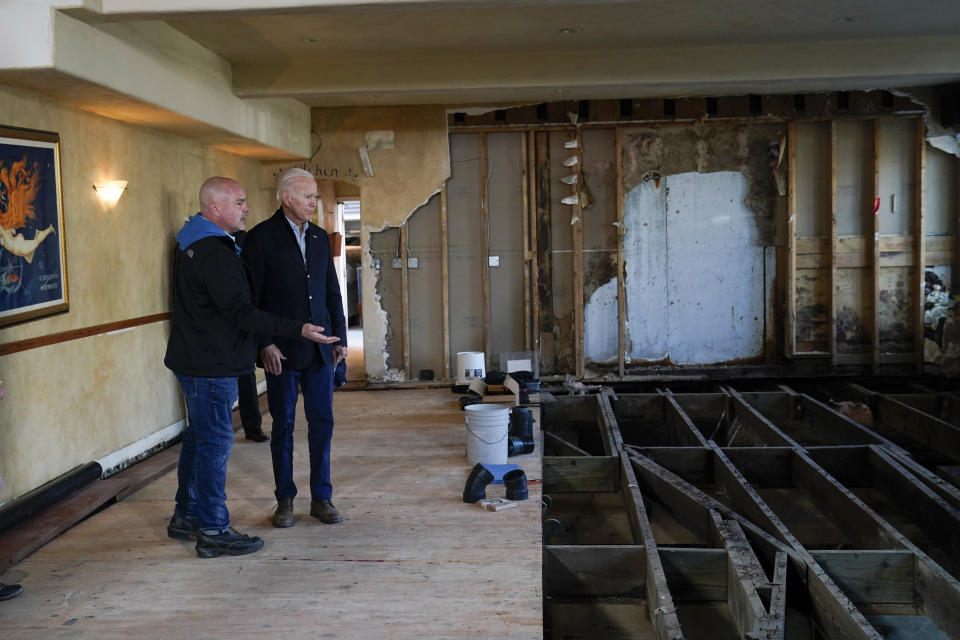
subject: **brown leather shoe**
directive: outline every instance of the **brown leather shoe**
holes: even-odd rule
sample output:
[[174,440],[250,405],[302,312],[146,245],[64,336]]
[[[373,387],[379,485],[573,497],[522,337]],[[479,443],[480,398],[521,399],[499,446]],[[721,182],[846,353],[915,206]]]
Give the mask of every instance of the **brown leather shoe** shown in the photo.
[[310,515],[319,519],[326,524],[333,524],[342,522],[342,517],[330,500],[311,500],[311,506]]
[[272,520],[274,527],[281,528],[291,527],[294,525],[293,502],[293,498],[285,498],[279,500],[275,513]]

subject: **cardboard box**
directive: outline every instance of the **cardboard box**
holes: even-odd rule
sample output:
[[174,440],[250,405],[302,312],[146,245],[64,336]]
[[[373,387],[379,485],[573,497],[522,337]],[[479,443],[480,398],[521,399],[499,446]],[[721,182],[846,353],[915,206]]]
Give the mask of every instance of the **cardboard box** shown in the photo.
[[474,378],[470,383],[468,389],[482,396],[484,403],[503,403],[515,405],[518,404],[520,390],[520,386],[511,376],[507,375],[504,380],[504,385],[487,385],[482,378]]

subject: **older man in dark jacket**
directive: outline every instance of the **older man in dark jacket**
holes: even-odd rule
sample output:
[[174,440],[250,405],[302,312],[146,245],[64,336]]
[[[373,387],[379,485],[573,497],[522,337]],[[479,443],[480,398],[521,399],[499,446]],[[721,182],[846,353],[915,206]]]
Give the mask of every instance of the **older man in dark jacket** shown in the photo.
[[279,178],[277,196],[281,206],[272,216],[249,231],[245,241],[244,258],[250,270],[258,303],[263,310],[323,325],[334,341],[315,344],[268,331],[260,338],[260,357],[266,372],[268,404],[273,423],[271,449],[278,505],[272,522],[276,527],[288,527],[294,525],[293,500],[297,493],[292,467],[294,422],[298,395],[302,391],[309,449],[310,468],[311,514],[328,525],[343,520],[331,499],[330,448],[333,429],[333,371],[338,361],[346,357],[346,328],[339,285],[326,232],[310,220],[317,212],[317,183],[309,173],[301,169],[290,169]]
[[172,323],[164,364],[176,374],[187,405],[187,420],[179,462],[175,512],[168,526],[168,536],[180,539],[197,538],[196,551],[201,558],[252,553],[263,547],[262,539],[241,534],[232,528],[225,502],[226,465],[233,442],[232,406],[237,397],[237,376],[251,372],[254,365],[254,331],[319,342],[330,339],[323,335],[323,327],[266,313],[254,307],[246,272],[232,235],[242,229],[249,209],[242,186],[230,178],[216,177],[206,180],[200,191],[201,212],[189,219],[177,234],[177,249],[174,257]]

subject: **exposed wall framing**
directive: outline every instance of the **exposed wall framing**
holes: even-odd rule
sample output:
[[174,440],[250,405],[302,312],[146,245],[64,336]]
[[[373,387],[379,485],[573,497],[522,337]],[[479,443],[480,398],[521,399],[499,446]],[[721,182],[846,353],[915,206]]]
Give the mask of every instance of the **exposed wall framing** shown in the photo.
[[[488,368],[498,367],[500,352],[531,349],[539,355],[541,375],[630,378],[644,375],[655,367],[772,366],[825,371],[927,371],[924,279],[928,267],[947,275],[957,256],[955,192],[956,172],[938,157],[931,184],[924,124],[914,103],[867,92],[847,94],[844,110],[827,94],[795,99],[719,100],[708,117],[692,118],[697,100],[674,101],[672,118],[659,118],[652,102],[635,103],[629,117],[613,117],[610,109],[564,110],[548,104],[546,120],[528,121],[525,108],[504,110],[507,119],[484,125],[482,116],[468,116],[451,131],[452,178],[443,191],[442,275],[435,295],[444,326],[436,328],[444,365],[436,367],[448,380],[457,351],[485,351]],[[387,351],[400,359],[399,345],[412,350],[400,367],[408,378],[418,374],[416,337],[397,332]],[[936,366],[947,367],[960,355],[960,332],[947,332],[953,348],[938,334]],[[382,290],[409,297],[415,288],[405,260],[400,286]],[[642,212],[651,206],[662,208],[662,222]],[[726,296],[732,301],[725,309],[704,304]],[[932,227],[926,193],[936,190]],[[756,102],[761,115],[738,112]],[[571,124],[568,112],[591,115]],[[663,256],[650,254],[663,237]],[[742,281],[754,289],[739,291],[732,285]],[[569,156],[578,160],[571,168],[562,165]]]

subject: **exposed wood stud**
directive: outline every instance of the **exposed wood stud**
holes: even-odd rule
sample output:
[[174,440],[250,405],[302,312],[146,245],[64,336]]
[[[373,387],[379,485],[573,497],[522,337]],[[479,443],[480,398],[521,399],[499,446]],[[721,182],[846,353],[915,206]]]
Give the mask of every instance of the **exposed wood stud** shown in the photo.
[[872,261],[871,265],[872,281],[872,365],[874,374],[878,374],[880,369],[880,342],[879,337],[880,333],[879,320],[879,273],[880,263],[879,240],[880,232],[879,217],[880,185],[880,160],[879,156],[880,138],[880,120],[873,120],[873,155],[874,201],[871,205],[870,215],[873,223]]
[[531,343],[530,347],[539,359],[540,353],[540,319],[538,275],[539,271],[538,248],[538,194],[536,186],[536,164],[537,160],[536,133],[530,130],[527,141],[529,150],[527,156],[528,184],[528,209],[525,213],[529,220],[529,238],[528,257],[525,263],[530,278],[529,293],[531,301],[531,307],[529,311],[531,330]]
[[831,355],[831,366],[837,366],[837,315],[838,311],[837,296],[838,281],[837,276],[837,237],[838,193],[838,127],[836,121],[831,121],[830,126],[831,152],[830,179],[830,274],[829,283],[830,287],[829,330],[829,351]]
[[916,123],[916,157],[915,180],[915,201],[916,215],[914,232],[916,247],[916,274],[915,283],[916,289],[915,314],[915,347],[916,363],[918,372],[922,372],[924,367],[924,326],[925,292],[925,198],[926,182],[925,178],[926,166],[926,126],[923,118],[917,118]]
[[625,374],[626,320],[624,249],[623,245],[625,232],[624,221],[622,148],[622,128],[618,126],[616,132],[615,166],[616,172],[617,242],[617,308],[618,330],[618,372],[621,379]]
[[406,220],[400,227],[401,286],[402,322],[402,333],[403,363],[406,379],[411,379],[410,329],[409,297],[410,293],[408,262],[409,257],[408,242],[408,226]]
[[572,206],[573,290],[574,328],[574,343],[576,374],[578,378],[583,378],[585,374],[584,333],[584,302],[583,251],[583,233],[582,185],[583,181],[582,164],[582,141],[581,130],[577,127],[574,139],[577,144],[574,155],[579,159],[574,168],[578,178],[575,184],[574,193],[578,201]]
[[481,257],[482,261],[481,276],[482,317],[483,347],[486,361],[489,362],[492,356],[491,351],[490,320],[490,307],[489,248],[488,181],[487,134],[483,133],[480,137],[481,143],[479,164],[481,169],[480,184],[481,208],[480,212],[481,218]]
[[[548,132],[539,131],[534,134],[535,138],[535,191],[535,241],[535,264],[536,268],[534,310],[536,326],[535,341],[541,362],[541,375],[552,372],[544,368],[544,346],[542,337],[553,333],[553,299],[552,295],[553,265],[551,254],[552,243],[551,236],[552,214],[551,205],[550,160],[550,137]],[[547,348],[553,349],[552,340]],[[554,355],[551,350],[551,364]]]
[[448,228],[447,185],[445,181],[441,188],[440,196],[441,240],[441,281],[442,315],[443,365],[443,376],[445,380],[450,380],[450,334],[449,311],[449,261]]
[[523,272],[523,299],[524,303],[523,326],[523,345],[526,350],[531,349],[531,328],[530,254],[529,247],[530,243],[529,188],[529,178],[530,174],[528,152],[528,139],[530,135],[528,132],[521,132],[521,159],[520,163],[521,173],[521,261]]
[[795,123],[791,121],[788,125],[787,141],[788,145],[788,200],[786,230],[786,285],[785,289],[786,305],[785,338],[785,355],[788,359],[796,353],[796,226],[797,204],[797,170],[796,166],[797,152],[797,128]]
[[955,187],[956,209],[953,214],[954,222],[954,257],[951,263],[953,265],[952,282],[960,282],[960,158],[953,158]]

